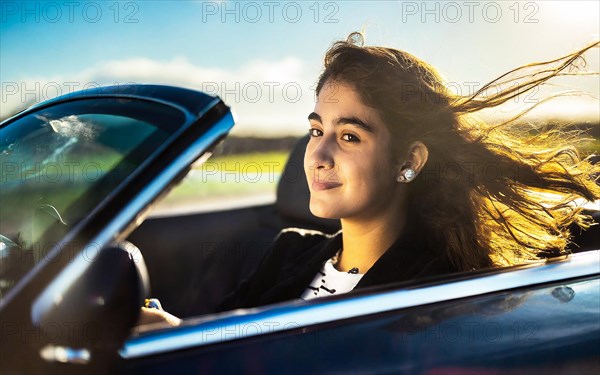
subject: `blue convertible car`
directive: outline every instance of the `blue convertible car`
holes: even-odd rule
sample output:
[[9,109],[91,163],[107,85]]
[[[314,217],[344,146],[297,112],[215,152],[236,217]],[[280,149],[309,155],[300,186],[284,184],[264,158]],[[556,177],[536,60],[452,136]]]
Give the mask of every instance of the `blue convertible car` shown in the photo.
[[[148,209],[195,166],[205,161],[235,125],[230,110],[219,98],[183,88],[147,85],[97,88],[65,96],[35,106],[3,122],[0,127],[0,366],[2,374],[58,373],[323,374],[600,374],[600,256],[597,227],[576,236],[571,255],[515,266],[383,286],[310,301],[299,300],[249,309],[215,313],[216,305],[256,266],[280,229],[292,226],[336,232],[338,222],[314,218],[307,209],[308,190],[304,178],[297,175],[306,139],[300,139],[292,151],[280,181],[275,202],[215,211],[144,219]],[[136,328],[144,297],[158,297],[169,311],[185,319],[179,327]]]

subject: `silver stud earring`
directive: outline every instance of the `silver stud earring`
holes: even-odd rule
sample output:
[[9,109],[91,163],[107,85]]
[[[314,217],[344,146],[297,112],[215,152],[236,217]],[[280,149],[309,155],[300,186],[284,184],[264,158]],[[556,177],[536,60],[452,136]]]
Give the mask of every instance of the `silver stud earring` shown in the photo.
[[407,183],[412,181],[415,178],[416,174],[415,170],[411,168],[406,168],[408,169],[403,170],[396,180],[399,182],[403,182]]

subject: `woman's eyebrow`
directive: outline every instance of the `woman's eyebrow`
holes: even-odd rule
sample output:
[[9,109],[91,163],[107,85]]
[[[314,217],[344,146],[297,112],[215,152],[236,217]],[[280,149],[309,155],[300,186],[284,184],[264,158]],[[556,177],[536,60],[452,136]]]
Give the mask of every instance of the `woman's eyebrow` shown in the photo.
[[[353,116],[349,117],[339,117],[333,121],[334,126],[345,125],[352,125],[360,128],[364,130],[369,132],[374,133],[374,128],[370,125],[358,118]],[[322,123],[322,120],[321,116],[314,112],[313,112],[308,115],[308,120],[313,120]]]
[[321,123],[322,123],[322,121],[321,116],[314,112],[313,112],[308,115],[308,120],[312,120],[317,121]]
[[347,124],[355,126],[360,128],[368,132],[373,133],[374,133],[374,128],[370,125],[358,118],[353,116],[349,117],[340,117],[335,120],[334,121],[334,125],[342,125]]

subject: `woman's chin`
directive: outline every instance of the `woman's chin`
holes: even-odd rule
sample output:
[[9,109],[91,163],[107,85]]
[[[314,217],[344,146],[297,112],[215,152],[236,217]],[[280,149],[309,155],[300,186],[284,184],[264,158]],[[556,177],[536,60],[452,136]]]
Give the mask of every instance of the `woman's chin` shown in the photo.
[[340,215],[339,214],[336,210],[331,207],[325,207],[324,205],[316,204],[311,203],[309,206],[310,211],[314,216],[325,219],[340,219]]

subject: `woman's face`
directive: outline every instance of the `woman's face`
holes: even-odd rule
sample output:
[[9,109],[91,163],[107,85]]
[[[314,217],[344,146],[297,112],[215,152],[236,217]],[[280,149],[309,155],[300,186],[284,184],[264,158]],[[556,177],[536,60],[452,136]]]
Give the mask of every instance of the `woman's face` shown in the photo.
[[310,210],[315,216],[327,218],[352,218],[369,219],[382,214],[387,210],[398,209],[394,205],[398,196],[399,183],[395,181],[400,168],[393,161],[390,144],[391,134],[375,110],[363,104],[357,92],[349,85],[329,80],[321,90],[313,113],[309,115],[311,137],[305,153],[304,166],[311,195],[310,200]]

